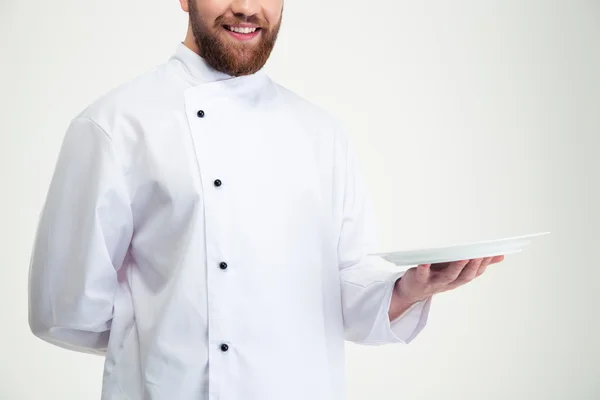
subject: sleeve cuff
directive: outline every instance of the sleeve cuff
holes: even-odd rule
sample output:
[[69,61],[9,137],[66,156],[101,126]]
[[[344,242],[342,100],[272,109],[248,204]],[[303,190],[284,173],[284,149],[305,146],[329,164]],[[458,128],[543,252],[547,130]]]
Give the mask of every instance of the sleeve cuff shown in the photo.
[[432,297],[423,300],[414,304],[401,315],[391,322],[389,319],[389,308],[391,303],[395,282],[404,275],[404,271],[392,274],[386,286],[386,290],[380,311],[380,314],[377,319],[378,323],[374,329],[371,336],[375,343],[400,343],[407,344],[413,341],[424,328],[427,323]]

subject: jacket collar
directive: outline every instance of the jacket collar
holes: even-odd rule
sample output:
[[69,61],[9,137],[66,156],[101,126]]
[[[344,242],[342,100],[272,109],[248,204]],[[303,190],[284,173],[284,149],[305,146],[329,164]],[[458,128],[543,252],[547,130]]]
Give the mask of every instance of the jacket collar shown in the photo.
[[181,42],[177,47],[175,52],[172,57],[172,60],[178,63],[188,82],[194,86],[233,78],[233,77],[216,70],[212,67],[199,55]]

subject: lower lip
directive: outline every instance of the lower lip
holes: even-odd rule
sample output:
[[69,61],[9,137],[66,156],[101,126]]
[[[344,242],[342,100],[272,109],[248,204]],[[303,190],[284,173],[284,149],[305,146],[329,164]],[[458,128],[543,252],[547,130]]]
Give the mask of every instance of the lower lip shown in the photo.
[[259,29],[252,33],[246,34],[245,34],[234,32],[226,28],[224,28],[231,36],[238,40],[243,41],[247,41],[252,39],[259,35],[259,33],[262,31]]

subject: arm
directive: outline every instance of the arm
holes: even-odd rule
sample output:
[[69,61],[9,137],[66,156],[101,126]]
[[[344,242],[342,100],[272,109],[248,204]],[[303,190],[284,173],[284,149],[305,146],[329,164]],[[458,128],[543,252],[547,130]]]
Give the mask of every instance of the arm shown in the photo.
[[72,121],[65,135],[48,193],[38,224],[30,263],[29,286],[29,323],[31,331],[41,339],[64,348],[89,353],[103,353],[107,346],[113,310],[113,300],[118,283],[117,275],[129,246],[132,233],[132,215],[123,177],[110,138],[99,126],[89,119],[78,117]]
[[336,184],[342,194],[343,201],[338,249],[338,256],[341,279],[342,301],[345,331],[347,340],[363,344],[408,343],[420,333],[427,321],[431,298],[416,302],[405,302],[394,289],[404,273],[389,264],[384,267],[384,260],[366,255],[376,250],[377,235],[373,213],[367,193],[367,189],[360,170],[356,155],[347,138],[340,135],[337,158],[337,168],[336,179],[340,179],[340,183]]

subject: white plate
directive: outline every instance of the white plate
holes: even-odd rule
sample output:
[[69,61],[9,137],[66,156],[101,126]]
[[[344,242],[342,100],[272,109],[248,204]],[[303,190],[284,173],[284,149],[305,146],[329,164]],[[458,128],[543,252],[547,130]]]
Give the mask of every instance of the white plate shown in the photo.
[[399,266],[440,263],[496,256],[513,254],[521,251],[525,246],[529,245],[534,237],[550,234],[548,232],[538,233],[515,237],[443,246],[430,248],[368,254],[374,256],[378,256]]

